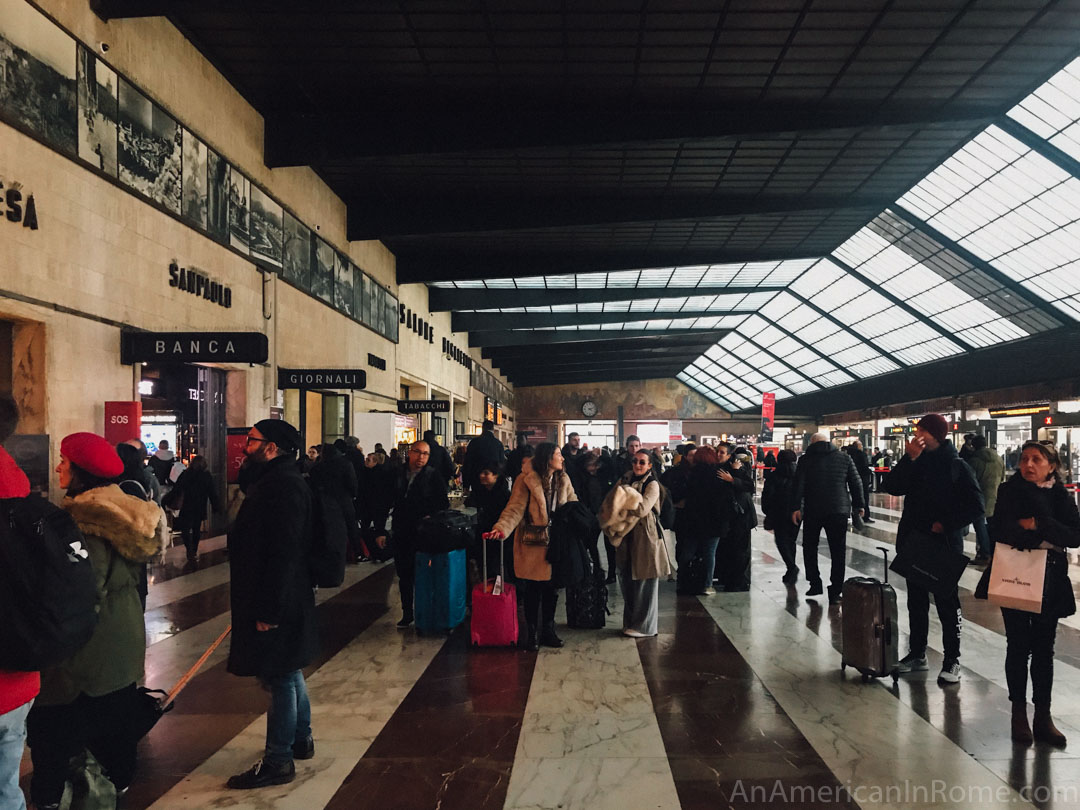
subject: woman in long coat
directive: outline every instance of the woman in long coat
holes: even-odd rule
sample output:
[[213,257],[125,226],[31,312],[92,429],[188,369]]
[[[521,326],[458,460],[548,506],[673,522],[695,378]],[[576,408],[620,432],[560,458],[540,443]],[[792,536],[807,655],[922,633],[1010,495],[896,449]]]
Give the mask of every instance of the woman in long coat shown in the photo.
[[[535,527],[549,527],[552,514],[561,506],[578,500],[568,475],[564,471],[564,460],[560,450],[554,443],[541,443],[535,450],[530,470],[519,475],[514,483],[509,502],[491,531],[483,535],[484,539],[502,539],[514,533],[514,573],[524,599],[528,632],[526,648],[535,651],[539,646],[562,647],[564,642],[555,634],[554,623],[558,592],[552,581],[552,568],[547,559],[547,545],[525,542]],[[542,623],[542,633],[538,634],[538,612]]]
[[204,456],[197,455],[192,458],[189,466],[177,480],[173,490],[180,491],[183,495],[183,501],[174,525],[180,529],[188,562],[196,562],[198,555],[198,548],[201,537],[202,523],[206,519],[208,501],[216,513],[221,510],[221,503],[216,492],[212,476],[209,471]]
[[617,547],[617,564],[621,591],[624,599],[623,631],[625,635],[635,638],[654,636],[658,633],[658,599],[660,578],[668,576],[672,571],[666,544],[661,534],[659,518],[661,492],[659,483],[653,473],[652,459],[647,451],[638,451],[631,460],[631,470],[623,476],[622,483],[641,494],[641,503],[627,515],[632,521],[632,528],[625,535],[611,538],[611,543]]

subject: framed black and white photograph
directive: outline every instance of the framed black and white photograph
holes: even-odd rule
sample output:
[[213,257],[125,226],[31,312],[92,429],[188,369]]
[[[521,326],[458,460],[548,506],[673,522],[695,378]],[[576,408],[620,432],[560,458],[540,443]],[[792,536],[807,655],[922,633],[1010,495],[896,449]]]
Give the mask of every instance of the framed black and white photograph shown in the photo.
[[374,314],[374,322],[372,325],[380,335],[385,334],[385,314],[386,291],[379,284],[374,284],[375,293]]
[[24,0],[0,0],[0,116],[71,156],[77,154],[76,41]]
[[330,244],[313,234],[312,239],[311,287],[309,292],[329,304],[333,305],[334,258],[335,252]]
[[180,211],[182,131],[174,119],[121,77],[119,83],[119,148],[118,159],[120,180],[150,199],[176,213]]
[[336,309],[350,317],[354,315],[354,292],[353,275],[355,268],[343,254],[335,252],[335,262],[334,305]]
[[250,251],[252,256],[277,267],[282,266],[282,227],[283,211],[282,206],[266,194],[256,185],[250,183]]
[[96,56],[94,52],[80,44],[77,51],[78,145],[79,156],[91,165],[113,176],[117,175],[118,103],[118,78],[116,73]]
[[249,246],[250,182],[236,167],[229,165],[229,245],[247,251]]
[[363,321],[363,311],[364,291],[363,282],[366,277],[359,267],[353,265],[353,308],[352,313],[354,318]]
[[369,276],[365,274],[363,276],[363,300],[362,321],[367,325],[374,328],[376,323],[375,310],[377,287]]
[[183,132],[183,159],[182,214],[188,220],[203,228],[207,228],[208,192],[207,188],[208,172],[207,158],[208,152],[206,145],[186,128]]
[[396,343],[398,339],[398,302],[396,298],[387,291],[385,294],[385,304],[384,308],[385,316],[383,334],[389,339]]
[[228,242],[229,223],[228,214],[228,192],[229,164],[224,159],[211,149],[207,148],[206,152],[207,178],[207,229],[211,236],[220,242]]
[[310,229],[287,211],[284,213],[283,244],[283,258],[282,275],[285,280],[297,287],[306,291],[310,291],[311,243],[312,239]]

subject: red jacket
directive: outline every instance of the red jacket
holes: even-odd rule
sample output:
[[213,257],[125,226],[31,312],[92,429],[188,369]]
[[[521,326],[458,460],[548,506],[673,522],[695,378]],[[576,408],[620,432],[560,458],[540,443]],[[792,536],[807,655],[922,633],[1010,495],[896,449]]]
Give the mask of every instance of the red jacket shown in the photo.
[[[0,714],[4,714],[22,706],[37,696],[40,686],[39,672],[16,672],[0,670]],[[7,452],[0,446],[0,498],[26,498],[30,492],[29,482],[26,476]]]

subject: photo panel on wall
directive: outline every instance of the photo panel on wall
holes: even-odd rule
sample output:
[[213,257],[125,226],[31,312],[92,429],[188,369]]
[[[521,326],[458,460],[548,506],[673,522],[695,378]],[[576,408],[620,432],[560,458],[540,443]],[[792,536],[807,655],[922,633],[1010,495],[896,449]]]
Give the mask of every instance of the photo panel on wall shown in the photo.
[[354,313],[353,266],[343,254],[335,252],[334,256],[335,260],[334,305],[339,311],[351,317]]
[[384,310],[385,315],[384,322],[384,336],[397,343],[398,337],[398,300],[386,290]]
[[235,167],[230,164],[229,169],[228,191],[229,207],[229,245],[247,252],[249,244],[250,181]]
[[229,235],[228,193],[229,165],[226,160],[207,147],[207,230],[213,238],[222,243],[227,243]]
[[140,193],[175,213],[180,211],[181,170],[181,129],[174,119],[154,104],[131,84],[121,78],[119,82],[119,148],[118,159],[120,180]]
[[117,173],[118,109],[118,78],[116,73],[97,57],[94,52],[80,44],[77,51],[78,145],[79,156],[89,164],[115,177]]
[[284,220],[283,264],[282,277],[291,284],[305,291],[311,291],[311,233],[309,228],[287,211],[284,211]]
[[64,152],[73,155],[77,153],[76,41],[24,0],[0,0],[0,115]]
[[364,288],[363,284],[365,276],[358,266],[352,265],[353,283],[353,308],[352,313],[354,318],[361,321],[363,320],[364,294]]
[[282,267],[282,247],[283,211],[282,206],[254,184],[250,184],[250,251],[252,256],[276,267]]
[[334,259],[335,252],[330,244],[324,240],[312,234],[311,291],[313,295],[332,305],[333,301]]
[[182,216],[203,229],[208,229],[208,150],[204,143],[188,130],[183,131],[183,157]]

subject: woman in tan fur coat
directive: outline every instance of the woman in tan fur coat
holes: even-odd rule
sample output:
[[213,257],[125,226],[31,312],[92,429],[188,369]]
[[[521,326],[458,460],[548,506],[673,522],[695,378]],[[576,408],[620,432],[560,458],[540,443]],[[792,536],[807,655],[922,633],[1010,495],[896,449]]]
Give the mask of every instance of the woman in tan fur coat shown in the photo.
[[[526,542],[536,533],[535,527],[547,527],[555,510],[567,503],[579,500],[567,475],[564,471],[564,458],[555,443],[543,443],[536,447],[530,471],[524,472],[515,480],[509,501],[492,530],[484,535],[484,539],[502,539],[514,534],[514,569],[519,588],[523,594],[528,632],[525,648],[535,651],[539,646],[562,647],[564,642],[555,634],[554,621],[558,593],[552,582],[552,569],[546,558],[547,545]],[[542,632],[538,633],[538,612],[542,620]]]
[[122,730],[137,696],[136,685],[144,675],[145,631],[138,586],[140,569],[160,552],[158,529],[162,509],[155,503],[126,494],[113,482],[124,468],[113,446],[96,434],[80,433],[66,437],[61,444],[61,461],[57,468],[60,486],[68,492],[61,505],[70,514],[86,539],[81,552],[89,555],[96,575],[98,595],[98,622],[89,642],[69,659],[41,673],[41,692],[28,717],[28,737],[33,763],[31,795],[39,809],[57,805],[61,800],[70,758],[89,748],[119,792],[129,787],[135,768],[135,742]]

